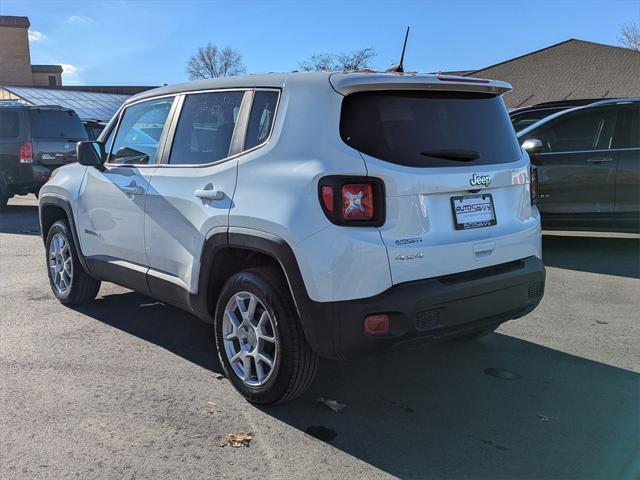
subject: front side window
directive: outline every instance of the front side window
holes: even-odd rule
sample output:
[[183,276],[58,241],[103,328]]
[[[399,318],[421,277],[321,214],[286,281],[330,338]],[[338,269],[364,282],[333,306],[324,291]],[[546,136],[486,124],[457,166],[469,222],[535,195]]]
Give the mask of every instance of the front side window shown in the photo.
[[255,93],[251,110],[247,127],[244,149],[247,150],[255,147],[266,141],[270,133],[272,127],[278,99],[278,91],[257,90]]
[[199,93],[186,95],[176,130],[169,160],[169,164],[198,165],[212,163],[228,157],[232,138],[244,94],[244,91],[230,91],[226,92]]
[[18,113],[11,111],[6,111],[4,112],[0,111],[0,139],[16,138],[19,132],[18,117]]
[[565,152],[591,150],[608,149],[612,147],[613,134],[616,116],[615,109],[595,109],[572,114],[566,117],[562,117],[540,132],[539,138],[550,152]]
[[121,118],[108,158],[108,163],[129,164],[155,164],[159,144],[174,97],[153,100],[136,104],[126,108]]

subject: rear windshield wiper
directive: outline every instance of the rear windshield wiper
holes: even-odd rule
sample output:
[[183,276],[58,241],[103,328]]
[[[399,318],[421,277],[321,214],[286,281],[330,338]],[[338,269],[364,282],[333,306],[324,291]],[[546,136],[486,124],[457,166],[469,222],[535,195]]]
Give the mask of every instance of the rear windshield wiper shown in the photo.
[[424,156],[428,156],[452,160],[457,161],[461,161],[465,162],[474,160],[480,157],[480,153],[476,151],[471,150],[451,149],[446,149],[442,150],[426,150],[419,153]]

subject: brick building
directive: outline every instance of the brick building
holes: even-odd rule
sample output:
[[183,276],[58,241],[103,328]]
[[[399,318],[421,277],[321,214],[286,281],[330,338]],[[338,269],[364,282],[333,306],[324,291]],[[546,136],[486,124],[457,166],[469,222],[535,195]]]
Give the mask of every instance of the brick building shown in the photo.
[[31,65],[28,30],[30,25],[28,17],[10,16],[0,16],[0,85],[41,86],[57,86],[62,85],[62,67],[58,65]]

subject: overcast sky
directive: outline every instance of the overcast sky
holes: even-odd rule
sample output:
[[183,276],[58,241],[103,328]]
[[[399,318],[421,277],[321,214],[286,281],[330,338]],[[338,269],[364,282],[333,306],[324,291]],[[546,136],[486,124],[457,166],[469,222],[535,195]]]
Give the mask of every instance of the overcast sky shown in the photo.
[[31,23],[30,31],[32,64],[63,64],[65,84],[114,85],[153,85],[186,81],[185,65],[191,53],[209,41],[221,46],[230,45],[241,52],[248,72],[290,71],[298,68],[298,63],[315,52],[344,52],[363,47],[374,47],[377,52],[374,67],[383,69],[398,60],[405,27],[410,24],[411,30],[405,63],[407,69],[423,72],[481,68],[571,38],[616,45],[621,23],[640,22],[640,0],[578,1],[314,1],[163,1],[159,0],[111,1],[0,0],[0,15],[29,16]]

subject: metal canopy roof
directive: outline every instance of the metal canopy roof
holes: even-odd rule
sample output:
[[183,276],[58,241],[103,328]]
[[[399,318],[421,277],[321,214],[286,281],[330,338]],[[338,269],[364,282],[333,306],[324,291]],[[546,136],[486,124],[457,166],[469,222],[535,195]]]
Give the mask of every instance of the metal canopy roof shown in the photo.
[[0,86],[0,89],[11,93],[30,105],[57,105],[74,110],[82,120],[97,120],[108,121],[116,112],[123,102],[130,97],[127,95],[100,93],[70,90],[68,89],[63,90],[44,88],[28,87]]

